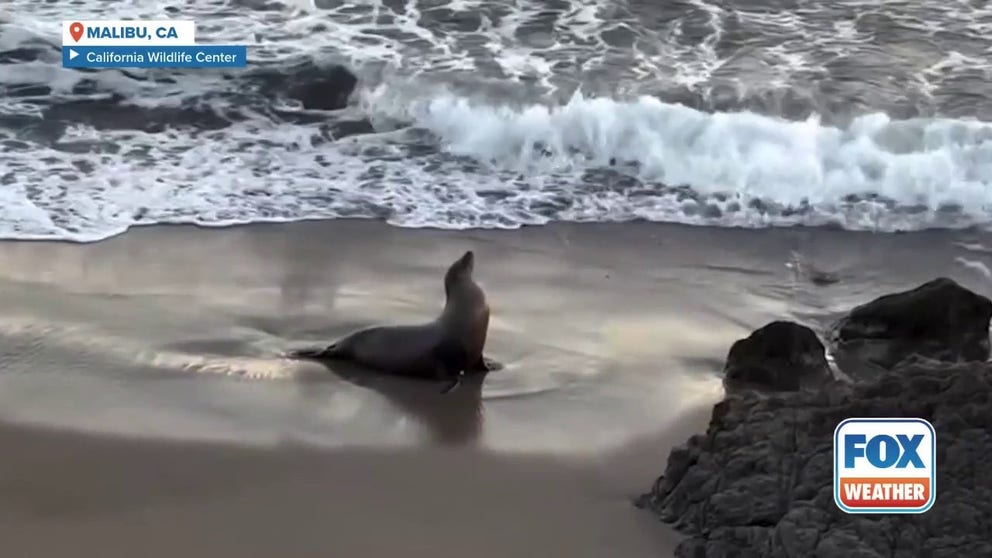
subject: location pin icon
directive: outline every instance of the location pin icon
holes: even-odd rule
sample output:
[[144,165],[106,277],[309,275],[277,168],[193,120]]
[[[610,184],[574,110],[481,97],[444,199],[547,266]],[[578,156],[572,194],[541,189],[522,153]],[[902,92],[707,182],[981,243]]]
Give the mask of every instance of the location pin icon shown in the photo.
[[74,41],[78,42],[82,35],[84,30],[84,26],[79,22],[75,22],[70,25],[69,30],[70,34],[74,40]]

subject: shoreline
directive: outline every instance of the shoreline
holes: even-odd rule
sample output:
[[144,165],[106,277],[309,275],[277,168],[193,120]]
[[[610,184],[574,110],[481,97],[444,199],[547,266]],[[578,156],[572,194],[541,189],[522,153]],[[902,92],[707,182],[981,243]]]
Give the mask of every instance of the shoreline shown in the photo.
[[276,227],[311,226],[317,224],[363,223],[374,227],[382,226],[403,231],[421,231],[426,233],[500,235],[547,229],[597,228],[602,227],[607,229],[634,227],[644,228],[721,230],[740,233],[770,231],[788,234],[798,234],[837,233],[855,235],[884,236],[918,235],[992,235],[992,229],[973,224],[960,227],[948,227],[938,226],[914,229],[878,230],[844,228],[841,223],[829,223],[817,225],[803,224],[764,224],[751,226],[739,225],[717,225],[705,223],[690,223],[636,219],[624,221],[552,221],[542,224],[521,224],[514,227],[488,227],[452,228],[395,224],[377,217],[313,217],[309,218],[278,220],[264,220],[218,224],[182,223],[161,222],[131,224],[120,232],[94,240],[82,240],[47,238],[0,238],[0,243],[64,243],[72,245],[92,245],[106,243],[130,234],[145,234],[148,230],[165,229],[189,229],[206,232]]

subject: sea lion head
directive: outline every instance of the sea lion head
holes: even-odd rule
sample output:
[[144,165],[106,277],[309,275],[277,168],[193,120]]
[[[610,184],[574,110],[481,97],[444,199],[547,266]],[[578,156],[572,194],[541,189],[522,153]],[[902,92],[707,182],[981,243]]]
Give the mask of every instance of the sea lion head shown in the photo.
[[467,251],[457,260],[450,266],[445,275],[445,291],[450,294],[452,288],[456,285],[467,280],[471,280],[474,269],[474,254],[472,250]]
[[[485,294],[481,286],[475,282],[473,275],[475,259],[473,251],[468,250],[449,267],[445,275],[445,290],[446,298],[444,308],[439,318],[446,336],[452,337],[464,353],[460,358],[456,353],[454,360],[464,360],[469,368],[481,360],[488,328],[489,310]],[[452,358],[450,353],[447,358]]]

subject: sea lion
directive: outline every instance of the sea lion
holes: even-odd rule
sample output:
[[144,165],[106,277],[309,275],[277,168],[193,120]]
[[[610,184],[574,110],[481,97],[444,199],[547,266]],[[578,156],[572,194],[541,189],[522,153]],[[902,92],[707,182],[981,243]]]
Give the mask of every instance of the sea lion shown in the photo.
[[325,348],[301,350],[289,353],[290,358],[349,361],[367,368],[394,375],[440,380],[450,382],[442,392],[446,393],[459,385],[462,373],[489,371],[491,367],[483,356],[487,334],[490,310],[483,289],[473,280],[474,254],[471,250],[466,252],[448,268],[444,278],[446,301],[443,311],[436,319],[426,324],[393,326],[377,326],[354,332]]

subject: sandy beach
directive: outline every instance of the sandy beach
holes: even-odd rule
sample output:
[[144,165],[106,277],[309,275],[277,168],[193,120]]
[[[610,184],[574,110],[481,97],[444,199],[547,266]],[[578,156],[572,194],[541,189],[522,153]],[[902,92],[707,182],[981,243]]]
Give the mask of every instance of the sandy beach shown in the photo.
[[[95,244],[0,242],[0,448],[0,541],[16,557],[67,555],[100,557],[161,556],[488,556],[653,557],[670,555],[676,539],[670,529],[630,503],[662,471],[670,448],[705,428],[712,405],[723,394],[718,375],[729,344],[772,319],[791,318],[816,328],[858,302],[932,278],[936,270],[988,295],[986,238],[970,232],[887,235],[811,229],[739,230],[660,225],[557,225],[508,231],[461,232],[398,228],[371,221],[331,221],[224,228],[150,227]],[[444,396],[435,384],[335,373],[315,364],[280,359],[286,349],[325,343],[360,326],[429,320],[442,307],[442,270],[468,248],[477,252],[476,276],[488,293],[493,314],[486,353],[506,367]],[[820,286],[810,279],[810,268],[828,269],[838,281]]]

